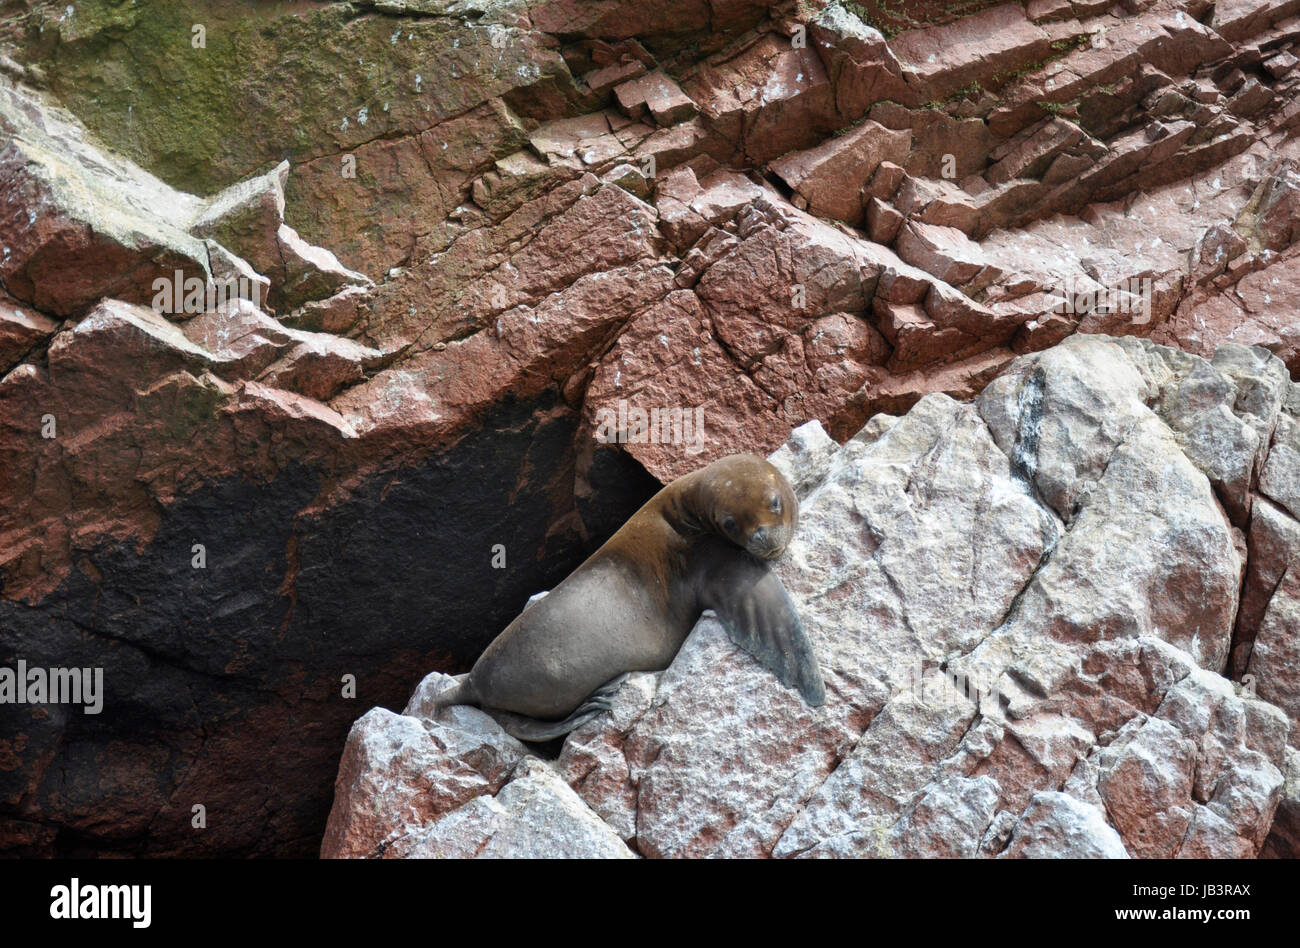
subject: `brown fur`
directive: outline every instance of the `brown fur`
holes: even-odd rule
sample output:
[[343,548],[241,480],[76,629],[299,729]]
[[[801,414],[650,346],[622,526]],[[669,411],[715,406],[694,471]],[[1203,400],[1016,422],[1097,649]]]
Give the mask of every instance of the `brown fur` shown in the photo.
[[798,522],[798,500],[787,481],[771,463],[752,455],[732,455],[675,480],[656,494],[613,536],[546,597],[525,610],[488,647],[461,683],[439,699],[439,704],[468,703],[538,719],[565,718],[602,685],[626,671],[663,669],[670,663],[704,608],[716,608],[734,592],[743,595],[761,578],[761,591],[748,602],[748,613],[770,621],[763,634],[779,627],[799,638],[805,665],[811,660],[817,690],[821,684],[797,618],[780,582],[758,561],[778,558],[788,545]]

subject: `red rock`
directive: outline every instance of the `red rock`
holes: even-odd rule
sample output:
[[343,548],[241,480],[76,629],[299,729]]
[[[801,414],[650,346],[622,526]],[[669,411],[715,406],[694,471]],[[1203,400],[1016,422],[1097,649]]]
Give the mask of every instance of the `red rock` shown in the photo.
[[138,167],[98,151],[84,140],[84,132],[65,114],[61,114],[0,77],[0,279],[10,296],[49,315],[80,316],[105,295],[143,304],[153,298],[155,279],[172,279],[173,273],[208,280],[208,253],[202,242],[185,232],[184,225],[196,213],[197,199],[171,188]]
[[182,328],[185,337],[211,354],[222,363],[228,364],[236,377],[255,377],[292,343],[293,335],[275,320],[248,303],[233,302],[217,311],[202,314],[186,322]]
[[[708,29],[712,22],[712,11],[708,4],[694,0],[674,9],[671,17],[666,18],[661,8],[616,0],[594,4],[580,0],[560,0],[536,11],[532,18],[534,27],[546,33],[589,35],[607,40],[656,35],[667,30],[674,32]],[[735,6],[733,15],[744,12],[744,4]]]
[[889,128],[912,131],[912,149],[904,164],[909,174],[948,181],[963,180],[982,171],[988,162],[989,153],[998,143],[982,119],[974,117],[952,116],[939,109],[924,107],[909,109],[895,102],[884,101],[873,106],[869,114],[872,119]]
[[283,270],[283,262],[280,258],[277,236],[285,214],[285,187],[290,168],[289,161],[282,161],[273,171],[237,183],[208,199],[190,226],[190,230],[199,237],[210,237],[245,259],[259,272],[265,273]]
[[999,72],[1007,72],[1042,59],[1050,52],[1051,36],[1027,18],[1023,7],[1018,4],[1003,4],[935,28],[908,31],[891,41],[890,47],[903,67],[905,77],[921,99],[941,99],[974,81],[986,81]]
[[276,232],[278,252],[283,262],[280,270],[272,272],[282,274],[277,293],[271,297],[291,309],[307,301],[328,298],[348,286],[369,286],[371,282],[366,276],[344,267],[329,250],[308,244],[288,225],[282,224]]
[[876,288],[876,298],[891,303],[918,303],[924,299],[933,281],[932,277],[925,272],[906,264],[900,259],[896,257],[896,264],[886,266],[881,273]]
[[699,280],[695,291],[713,317],[715,331],[733,356],[746,366],[774,349],[785,332],[801,332],[813,318],[836,312],[865,312],[870,292],[880,274],[893,262],[905,267],[892,252],[846,235],[816,219],[794,211],[784,212],[768,203],[765,207],[756,203],[749,213],[750,230],[741,229],[742,240],[736,251],[711,266]]
[[703,272],[735,250],[739,242],[734,236],[711,226],[700,239],[684,254],[682,266],[678,270],[674,283],[680,288],[689,288],[695,286]]
[[[429,128],[427,115],[418,119],[418,134],[362,142],[341,155],[332,147],[327,155],[295,163],[285,186],[294,212],[292,224],[309,242],[328,247],[349,268],[377,277],[408,258],[416,241],[445,219],[469,196],[472,186],[529,143],[519,116],[499,99],[494,98]],[[344,158],[351,159],[354,176],[344,177]],[[415,102],[426,97],[411,96]]]
[[1295,127],[1300,121],[1300,99],[1289,103],[1279,112],[1275,122],[1276,127],[1280,129],[1290,129]]
[[1040,351],[1058,343],[1075,330],[1077,319],[1057,311],[1061,298],[1047,294],[1036,294],[1034,298],[1005,305],[1005,308],[1015,309],[1026,314],[1027,318],[1017,330],[1012,342],[1012,348],[1018,353]]
[[1279,21],[1300,12],[1300,4],[1293,0],[1229,0],[1221,6],[1216,6],[1210,25],[1225,38],[1235,41],[1242,40]]
[[[653,131],[653,125],[640,121],[631,121],[615,110],[606,110],[574,117],[563,118],[543,124],[528,137],[531,148],[546,159],[550,166],[567,166],[577,171],[592,169],[598,171],[628,157],[630,148],[645,141]],[[652,118],[646,113],[645,120],[652,123]]]
[[1049,20],[1065,19],[1075,14],[1071,0],[1031,0],[1026,5],[1026,12],[1031,21],[1038,23]]
[[310,331],[346,334],[356,326],[368,304],[370,290],[363,286],[350,285],[324,300],[310,301],[282,319],[285,324]]
[[819,57],[807,47],[793,49],[789,40],[768,33],[737,56],[686,80],[682,88],[700,107],[720,135],[734,143],[752,163],[760,164],[791,150],[810,147],[839,125],[832,87]]
[[852,225],[861,224],[865,210],[862,190],[875,173],[882,161],[901,162],[907,158],[912,136],[907,131],[891,131],[869,120],[856,128],[807,151],[788,154],[773,162],[770,167],[799,195],[807,201],[809,211],[820,216],[832,217]]
[[810,417],[825,418],[830,429],[839,433],[856,429],[862,421],[851,401],[853,394],[867,381],[879,375],[878,365],[885,363],[891,347],[877,330],[861,317],[845,314],[834,314],[816,320],[805,329],[801,337],[788,339],[779,351],[769,355],[753,373],[754,381],[781,402],[784,418]]
[[805,352],[814,371],[833,365],[841,358],[846,356],[863,365],[881,364],[888,355],[888,351],[879,333],[861,318],[843,313],[837,313],[812,321],[806,333]]
[[1266,248],[1276,251],[1284,250],[1300,238],[1300,174],[1292,163],[1268,175],[1252,197],[1255,207],[1248,211],[1249,217],[1240,223],[1247,229],[1254,228]]
[[939,328],[930,319],[921,306],[914,304],[894,304],[878,300],[875,305],[875,314],[878,318],[881,332],[894,348],[887,366],[893,374],[901,374],[921,366],[944,360],[977,342],[976,338],[955,327]]
[[708,230],[709,222],[690,206],[703,191],[693,170],[688,167],[680,167],[661,177],[657,182],[655,203],[659,216],[661,228],[676,247],[690,247]]
[[1106,28],[1099,38],[1074,50],[1010,93],[988,117],[989,126],[996,134],[1007,137],[1042,117],[1043,111],[1036,102],[1067,103],[1102,87],[1113,87],[1135,73],[1144,63],[1171,75],[1186,75],[1199,64],[1218,61],[1230,53],[1231,46],[1216,32],[1180,12],[1172,14],[1154,11],[1148,16],[1106,21],[1094,26]]
[[[256,272],[269,278],[268,302],[272,307],[292,309],[308,301],[331,296],[347,285],[367,286],[371,283],[367,277],[343,266],[331,251],[309,244],[291,227],[284,223],[285,202],[284,189],[289,172],[289,162],[283,162],[271,172],[236,184],[208,200],[194,219],[190,229],[197,235],[215,239],[247,260]],[[240,269],[237,261],[229,261],[221,268],[225,272]]]
[[58,324],[44,315],[23,307],[15,301],[0,294],[0,376],[24,359],[27,353],[57,330]]
[[1167,323],[1158,330],[1157,338],[1171,341],[1191,352],[1209,354],[1222,342],[1236,342],[1247,345],[1260,345],[1277,354],[1293,372],[1300,371],[1300,329],[1287,314],[1300,299],[1300,284],[1294,276],[1297,253],[1292,249],[1264,268],[1240,277],[1233,292],[1225,294],[1215,290],[1199,291],[1188,296]]
[[722,226],[733,220],[740,211],[751,206],[758,200],[766,197],[766,192],[744,176],[727,170],[720,170],[705,177],[700,183],[700,192],[691,199],[691,208],[711,225]]
[[211,239],[205,240],[212,277],[215,284],[222,289],[226,299],[237,297],[246,299],[258,306],[265,305],[270,296],[270,282],[268,278],[258,273],[242,258],[238,257]]
[[1252,76],[1243,85],[1228,101],[1227,108],[1234,114],[1241,117],[1248,117],[1273,103],[1273,94],[1271,90]]
[[1023,319],[1023,315],[1014,311],[1008,312],[999,312],[981,304],[946,283],[937,281],[932,283],[925,297],[924,304],[927,313],[939,326],[955,326],[990,343],[1007,341]]
[[1283,49],[1263,62],[1264,69],[1275,79],[1280,78],[1292,70],[1300,61],[1297,57]]
[[1225,271],[1233,260],[1249,249],[1246,241],[1232,228],[1223,224],[1216,224],[1208,229],[1200,242],[1192,275],[1197,282],[1203,284],[1211,281]]
[[267,368],[258,380],[267,385],[296,392],[321,401],[327,401],[343,388],[361,382],[367,369],[372,369],[382,361],[382,353],[348,340],[321,334],[314,334],[310,338],[296,344],[287,354]]
[[969,240],[959,229],[909,221],[902,225],[896,243],[898,255],[907,262],[934,275],[939,279],[957,286],[970,282],[987,264],[979,245]]
[[622,449],[663,478],[671,478],[727,453],[729,444],[778,441],[785,435],[771,424],[779,405],[743,373],[735,370],[716,336],[705,327],[709,316],[694,293],[677,290],[630,322],[591,379],[584,402],[584,416],[593,432],[597,427],[599,411],[618,413],[621,400],[631,409],[690,412],[692,421],[700,416],[703,426],[692,429],[690,440],[662,443],[647,441],[625,444]]
[[54,337],[49,344],[48,358],[51,381],[58,385],[92,380],[101,375],[103,366],[116,362],[130,362],[136,369],[117,378],[100,378],[96,387],[128,386],[131,375],[162,376],[181,368],[200,368],[215,365],[218,361],[212,354],[190,341],[179,327],[148,308],[108,299],[70,329]]
[[695,103],[682,91],[680,87],[660,69],[619,85],[614,92],[620,106],[629,117],[635,120],[651,118],[661,126],[668,126],[689,118],[696,113]]
[[927,394],[940,393],[962,401],[972,398],[1016,356],[1009,348],[995,347],[938,367],[929,367],[893,375],[881,374],[867,382],[854,396],[853,403],[859,418],[868,418],[880,412],[896,414],[905,412]]
[[634,158],[639,164],[653,158],[656,167],[670,167],[688,162],[702,171],[711,170],[734,153],[734,144],[701,116],[653,133],[637,148]]
[[909,176],[904,179],[894,203],[902,215],[930,224],[954,228],[967,234],[973,234],[981,228],[981,212],[974,199],[961,189],[944,181],[923,180]]
[[594,94],[600,95],[611,91],[615,86],[645,74],[646,66],[638,60],[633,60],[626,62],[615,62],[585,74],[582,78]]
[[419,263],[375,288],[370,308],[385,315],[372,321],[368,341],[377,348],[397,348],[420,339],[425,346],[464,337],[491,324],[495,317],[519,305],[530,306],[588,273],[613,269],[658,256],[659,248],[667,242],[655,227],[656,211],[620,187],[602,184],[592,175],[548,191],[503,220],[490,234],[476,227],[438,253],[421,257]]
[[866,210],[866,229],[870,239],[882,244],[892,243],[904,221],[903,215],[892,206],[877,198],[871,197],[868,202]]
[[888,202],[892,200],[906,177],[906,173],[902,167],[895,163],[887,161],[882,161],[866,188],[866,195]]
[[900,64],[883,36],[837,3],[825,7],[809,24],[808,33],[809,42],[822,61],[829,79],[835,90],[835,104],[842,122],[852,122],[862,116],[877,101],[890,100],[912,105],[917,99],[916,93],[905,82]]
[[1046,170],[1050,160],[1064,150],[1081,142],[1085,134],[1076,125],[1054,117],[1023,132],[1005,146],[989,154],[995,162],[985,174],[986,180],[996,185],[1017,177],[1038,177]]

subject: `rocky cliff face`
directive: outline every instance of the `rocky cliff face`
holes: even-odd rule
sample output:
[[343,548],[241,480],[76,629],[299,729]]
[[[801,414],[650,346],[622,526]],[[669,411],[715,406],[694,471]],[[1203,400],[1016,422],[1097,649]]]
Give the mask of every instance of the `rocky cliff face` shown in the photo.
[[[1296,423],[1300,394],[1279,360],[1261,350],[1225,345],[1211,362],[1141,340],[1078,335],[1048,351],[1018,359],[969,405],[929,394],[901,418],[881,415],[840,448],[813,421],[772,457],[802,489],[801,531],[778,568],[801,610],[825,674],[828,702],[814,712],[733,644],[710,615],[702,619],[667,672],[632,676],[609,713],[570,734],[554,761],[533,756],[475,708],[429,709],[449,679],[435,672],[422,683],[401,715],[375,708],[353,725],[322,850],[325,856],[895,856],[1214,857],[1295,854],[1294,747],[1298,694],[1290,583],[1270,583],[1258,626],[1238,625],[1238,589],[1256,590],[1261,559],[1225,510],[1214,483],[1292,462],[1278,435]],[[1287,531],[1300,525],[1265,486],[1241,498]],[[1224,677],[1230,654],[1243,671],[1242,684]],[[1223,436],[1207,452],[1209,429]]]
[[[522,2],[193,3],[21,0],[0,10],[0,664],[104,667],[107,710],[95,718],[61,707],[0,707],[0,848],[19,852],[314,853],[347,726],[370,705],[399,706],[428,669],[460,670],[533,593],[564,576],[661,482],[728,452],[773,450],[810,418],[843,443],[876,416],[978,396],[999,451],[1015,454],[989,391],[1017,354],[1046,350],[1078,332],[1144,336],[1208,358],[1225,379],[1256,373],[1262,390],[1296,369],[1300,1],[938,4]],[[1195,381],[1199,397],[1157,413],[1224,508],[1245,574],[1239,604],[1220,544],[1204,524],[1179,527],[1186,558],[1152,615],[1199,601],[1204,615],[1175,642],[1200,667],[1241,680],[1253,663],[1293,669],[1288,637],[1290,417],[1215,381]],[[1123,416],[1089,449],[1074,444],[1072,421],[1012,465],[1062,523],[1081,499],[1079,479],[1120,443]],[[595,436],[619,409],[701,411],[699,439],[606,445]],[[1117,604],[1080,586],[1051,625],[1064,640],[1118,627]],[[248,301],[217,304],[185,286],[230,279]],[[533,766],[518,795],[540,805],[557,786]],[[1124,403],[1131,379],[1109,377],[1081,388]],[[1256,362],[1224,342],[1264,346],[1281,361]],[[158,302],[158,279],[173,282],[170,305]],[[194,805],[212,814],[204,830],[191,824]]]

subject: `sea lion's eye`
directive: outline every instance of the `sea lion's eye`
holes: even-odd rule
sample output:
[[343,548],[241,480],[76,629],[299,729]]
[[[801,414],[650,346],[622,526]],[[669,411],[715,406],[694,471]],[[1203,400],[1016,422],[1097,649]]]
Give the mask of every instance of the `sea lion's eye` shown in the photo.
[[734,518],[729,515],[723,522],[722,524],[724,532],[733,537],[736,533],[736,522]]
[[770,508],[771,512],[779,515],[782,510],[781,496],[777,495],[771,499]]

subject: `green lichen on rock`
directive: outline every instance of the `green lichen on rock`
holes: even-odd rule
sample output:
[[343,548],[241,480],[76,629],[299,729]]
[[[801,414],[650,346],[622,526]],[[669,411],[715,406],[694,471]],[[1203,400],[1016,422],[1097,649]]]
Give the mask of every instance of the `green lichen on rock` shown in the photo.
[[224,0],[198,0],[183,5],[164,0],[83,0],[75,4],[38,2],[26,17],[25,57],[46,63],[51,90],[113,150],[133,159],[177,187],[206,194],[286,158],[296,162],[346,151],[366,142],[415,134],[497,95],[511,96],[526,88],[560,107],[578,98],[572,79],[551,38],[510,25],[513,4],[493,4],[477,17],[397,15],[344,3],[308,5],[278,1],[250,4]]
[[307,3],[273,0],[251,4],[234,0],[85,0],[72,4],[39,1],[25,14],[7,19],[9,27],[21,21],[20,58],[44,64],[50,91],[86,124],[111,153],[130,158],[175,187],[204,196],[290,160],[287,219],[309,241],[333,248],[353,268],[376,272],[404,259],[413,245],[467,195],[470,178],[526,144],[525,125],[588,108],[552,37],[528,28],[524,0],[475,0],[471,3]]
[[39,3],[28,19],[28,59],[45,63],[51,91],[114,151],[148,168],[175,186],[203,193],[222,178],[222,161],[239,160],[236,153],[242,148],[238,104],[229,91],[236,87],[241,68],[232,46],[232,34],[215,15],[198,20],[206,29],[206,50],[191,47],[191,28],[197,20],[179,5],[138,0],[116,3],[99,0],[73,4]]

